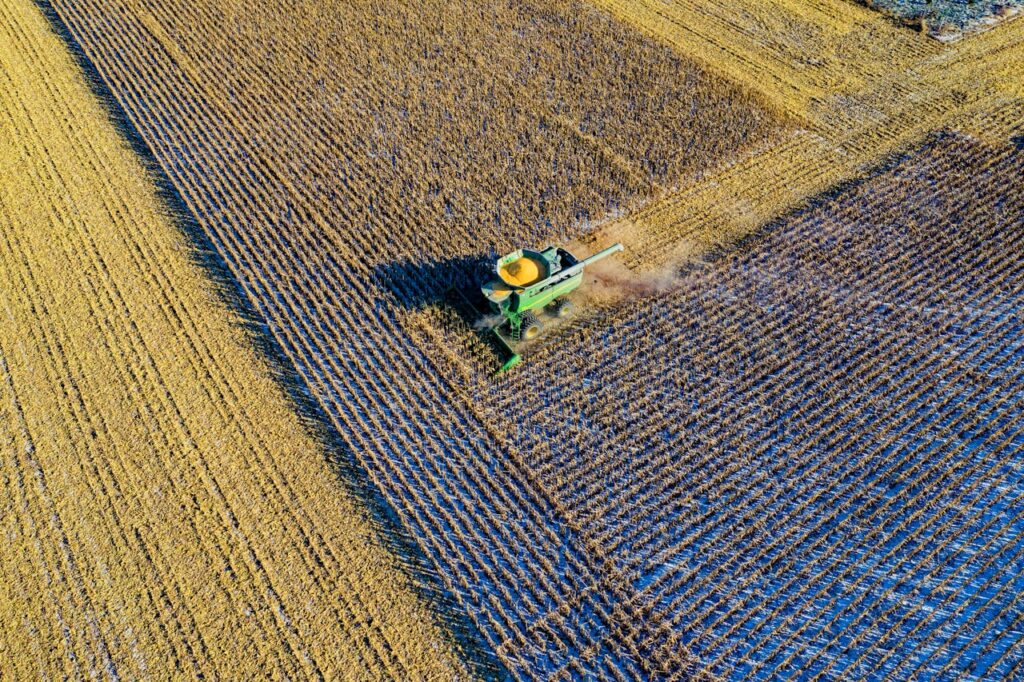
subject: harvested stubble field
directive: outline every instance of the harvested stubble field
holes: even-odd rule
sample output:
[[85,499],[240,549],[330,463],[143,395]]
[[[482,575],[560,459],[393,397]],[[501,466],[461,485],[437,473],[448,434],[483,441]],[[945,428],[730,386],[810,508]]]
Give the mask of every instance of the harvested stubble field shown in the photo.
[[[195,238],[210,241],[347,448],[393,507],[486,643],[517,678],[747,676],[752,678],[1016,674],[1021,661],[1019,576],[992,568],[1017,556],[1020,429],[1020,161],[1006,141],[1022,131],[1021,32],[1012,22],[949,48],[845,0],[595,1],[602,11],[568,0],[520,2],[185,2],[181,0],[52,0],[55,23],[84,55],[197,221]],[[627,267],[648,294],[607,302],[535,346],[520,374],[491,381],[478,344],[435,302],[448,283],[469,282],[481,255],[577,236],[594,245],[615,237],[627,242]],[[801,202],[857,174],[874,173],[885,154],[917,150],[876,177],[779,221]],[[736,255],[680,278],[670,265],[726,247]],[[968,133],[927,138],[946,126]]]
[[30,0],[8,0],[0,7],[0,359],[0,679],[92,679],[312,677],[363,679],[469,676],[454,648],[406,577],[399,557],[390,556],[359,499],[348,493],[328,467],[323,447],[304,427],[199,268],[140,164],[95,99],[69,51]]

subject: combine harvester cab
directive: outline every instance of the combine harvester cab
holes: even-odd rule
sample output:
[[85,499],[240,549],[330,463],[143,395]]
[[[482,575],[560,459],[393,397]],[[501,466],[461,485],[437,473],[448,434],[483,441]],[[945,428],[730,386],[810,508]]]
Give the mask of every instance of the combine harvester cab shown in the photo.
[[490,313],[500,315],[502,320],[487,329],[507,357],[499,372],[506,371],[520,362],[521,358],[516,349],[517,344],[535,339],[542,333],[545,315],[556,318],[565,318],[572,312],[573,304],[566,297],[581,285],[586,266],[624,249],[621,243],[617,243],[585,259],[579,260],[567,250],[553,246],[539,252],[522,249],[508,254],[497,260],[495,270],[498,277],[482,285],[481,292],[488,304]]

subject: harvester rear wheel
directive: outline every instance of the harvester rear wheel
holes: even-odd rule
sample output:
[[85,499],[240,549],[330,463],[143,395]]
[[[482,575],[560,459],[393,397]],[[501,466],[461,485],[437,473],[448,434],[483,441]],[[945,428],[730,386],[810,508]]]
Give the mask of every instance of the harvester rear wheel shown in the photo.
[[536,315],[530,312],[522,314],[520,330],[520,336],[522,340],[531,340],[536,338],[540,335],[542,328],[542,324]]
[[565,318],[572,314],[575,307],[572,301],[566,300],[558,300],[554,313],[559,318]]

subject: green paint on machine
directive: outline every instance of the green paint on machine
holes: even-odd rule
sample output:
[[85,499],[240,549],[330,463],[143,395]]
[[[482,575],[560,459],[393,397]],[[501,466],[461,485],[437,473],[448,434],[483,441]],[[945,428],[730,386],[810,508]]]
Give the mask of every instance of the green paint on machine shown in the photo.
[[483,284],[480,290],[489,306],[489,312],[499,314],[502,321],[488,329],[508,357],[498,372],[508,371],[522,360],[514,344],[535,339],[541,334],[544,325],[542,314],[559,318],[567,316],[573,307],[566,297],[580,286],[586,266],[622,250],[622,243],[617,243],[581,261],[564,248],[552,246],[540,252],[521,249],[505,255],[497,260],[495,270],[497,277]]

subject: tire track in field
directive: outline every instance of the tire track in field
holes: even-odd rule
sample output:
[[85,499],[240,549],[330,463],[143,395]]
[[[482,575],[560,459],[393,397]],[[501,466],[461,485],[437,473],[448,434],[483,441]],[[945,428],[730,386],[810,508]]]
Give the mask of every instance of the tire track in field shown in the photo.
[[[104,423],[91,423],[90,411],[83,402],[82,392],[77,386],[78,381],[73,378],[63,378],[73,376],[70,365],[64,361],[64,369],[49,378],[47,384],[51,386],[69,386],[73,394],[64,393],[59,399],[59,404],[81,408],[70,416],[71,424],[81,421],[86,425],[78,428],[76,434],[70,438],[89,445],[89,450],[93,451],[93,444],[96,437],[89,434],[107,435],[107,429]],[[116,331],[103,339],[103,346],[109,353],[111,366],[118,367],[125,386],[140,387],[145,385],[145,381],[140,379],[129,367],[127,375],[121,368],[121,353],[115,350],[119,339],[129,340],[133,349],[137,341],[137,334]],[[98,270],[93,262],[83,267],[76,264],[74,268],[86,273],[97,273],[90,276],[85,284],[90,290],[81,292],[82,300],[91,301],[104,300],[108,293],[106,289],[93,286],[96,281],[109,281],[109,272],[105,270],[101,263]],[[79,254],[94,255],[96,246],[85,233],[85,244],[70,246],[52,256],[51,260],[62,260],[66,257],[74,257]],[[106,311],[92,311],[89,321],[110,332],[110,325],[107,321],[114,319],[118,316],[110,313],[119,309],[116,305]],[[32,271],[27,267],[28,260],[24,254],[31,253],[38,258],[43,252],[37,247],[22,251],[22,255],[14,257],[27,265],[24,274],[30,280],[27,286],[29,290],[40,292],[40,288],[33,280]],[[121,491],[117,489],[117,478],[106,479],[116,487],[113,491],[101,491],[97,498],[119,500],[123,498]],[[78,223],[73,217],[58,208],[60,222],[69,226]],[[47,324],[46,344],[51,346],[62,342],[54,340],[55,329]],[[170,451],[175,451],[182,447],[181,442],[173,442],[165,438],[161,446]],[[143,391],[135,390],[133,394],[135,400],[146,410],[146,399]],[[66,184],[59,176],[39,180],[39,184]],[[163,438],[167,430],[153,422],[152,432]],[[88,139],[78,139],[71,149],[88,148]],[[87,472],[83,471],[83,479],[87,481],[94,480]],[[46,169],[51,173],[58,173],[52,163]],[[100,177],[104,171],[100,168],[91,168]],[[84,159],[80,162],[85,166],[89,166],[92,160]],[[141,363],[140,357],[137,353],[133,355],[135,363]],[[38,292],[36,296],[37,305],[42,305]],[[59,352],[54,357],[64,357],[64,352]],[[102,410],[96,410],[93,414],[102,415]],[[79,380],[89,381],[89,377],[83,377]],[[101,457],[94,461],[105,461]],[[24,125],[31,126],[31,120]],[[43,81],[44,77],[40,74],[39,79]],[[57,310],[62,307],[57,303]],[[109,463],[106,468],[109,472]]]
[[[87,662],[90,676],[95,677],[102,671],[109,678],[118,679],[117,669],[111,657],[109,645],[100,629],[98,612],[89,595],[62,520],[49,490],[46,475],[35,456],[35,444],[29,434],[20,405],[17,401],[6,360],[0,350],[0,373],[11,401],[10,408],[14,415],[21,438],[15,449],[20,452],[18,467],[24,471],[28,480],[24,482],[24,487],[35,491],[36,510],[29,512],[33,518],[47,525],[56,541],[52,545],[52,571],[59,572],[61,579],[69,588],[65,596],[68,611],[84,615],[84,624],[91,644],[84,647],[89,656]],[[74,651],[69,647],[68,655],[75,659]],[[64,621],[59,614],[58,621]]]
[[[76,396],[80,393],[76,388],[74,379],[63,379],[62,376],[73,376],[69,363],[62,360],[65,369],[51,378],[49,384],[55,386],[60,386],[69,381],[75,396],[63,395],[61,403],[80,404],[81,400]],[[25,263],[29,289],[40,293],[41,289],[34,281],[31,269],[27,269],[28,259],[25,254],[30,253],[37,257],[45,253],[38,246],[14,253],[14,260]],[[88,279],[85,285],[93,290],[81,292],[82,300],[89,301],[102,300],[109,293],[105,288],[97,289],[92,286],[94,277],[103,282],[104,277],[100,274],[105,268],[100,264],[96,274]],[[158,438],[164,438],[163,447],[174,452],[182,447],[183,441],[174,442],[166,439],[165,434],[173,432],[173,426],[164,426],[154,425],[154,433],[158,434]],[[90,254],[96,252],[96,245],[88,240],[86,234],[86,243],[81,246],[72,246],[65,253],[72,254],[83,252]],[[152,357],[143,351],[143,354],[127,354],[134,364],[144,367],[148,365],[152,366]],[[127,386],[145,386],[147,382],[145,378],[141,379],[129,370],[129,374],[123,380]],[[49,347],[58,349],[51,354],[56,358],[62,358],[66,356],[60,340],[46,341]],[[138,334],[120,332],[112,337],[112,343],[117,344],[117,338],[127,339],[131,344],[129,348],[133,348]],[[107,326],[103,321],[111,319],[111,313],[106,311],[94,312],[90,315],[103,328]],[[111,352],[111,365],[117,367],[119,362],[118,353]],[[49,184],[62,185],[68,184],[62,178],[51,178]],[[79,437],[84,442],[91,442],[84,434],[90,429],[79,429]],[[66,215],[61,215],[59,219],[63,223],[71,225],[75,222]],[[65,256],[57,251],[48,260],[59,261]],[[136,396],[140,404],[145,405],[145,398],[137,391]],[[50,331],[49,337],[53,340],[56,329],[49,327]],[[40,294],[36,293],[37,305],[44,305],[39,298]],[[104,344],[109,350],[111,342],[105,340]],[[74,415],[71,418],[73,424],[78,417]],[[119,310],[120,306],[114,305],[112,310]],[[101,169],[93,169],[96,173],[101,173]],[[50,170],[55,172],[51,163]],[[84,272],[90,272],[87,266]],[[109,496],[109,492],[100,498]],[[73,145],[73,149],[81,145]],[[77,361],[72,357],[72,363]],[[44,185],[46,180],[39,183]],[[60,308],[59,302],[55,307]],[[88,143],[83,139],[81,143]],[[115,499],[121,495],[114,495]],[[26,125],[31,126],[31,121]]]
[[[31,556],[31,572],[43,578],[43,588],[31,595],[25,594],[22,601],[14,606],[24,614],[22,626],[27,633],[38,636],[52,626],[47,639],[50,647],[63,645],[63,653],[60,657],[60,675],[83,677],[82,668],[75,650],[78,645],[64,615],[64,609],[54,583],[65,583],[63,573],[54,573],[39,529],[36,510],[32,509],[29,493],[30,485],[17,452],[19,447],[23,449],[28,445],[23,432],[19,432],[16,398],[8,386],[3,386],[3,420],[9,456],[5,461],[5,470],[15,472],[7,477],[11,487],[11,500],[17,499],[17,506],[12,506],[12,513],[17,515],[21,532],[14,531],[15,536],[22,535],[26,539],[19,556],[24,560]],[[15,652],[21,638],[9,630],[17,618],[4,618],[3,623],[10,639],[9,648]],[[38,662],[40,675],[46,675],[48,671],[43,657]],[[15,666],[25,666],[26,662],[20,657],[11,657]],[[39,604],[41,593],[45,594],[47,605]],[[12,584],[5,583],[5,589],[12,589]],[[55,668],[54,662],[50,661],[51,670]],[[11,574],[16,566],[6,571]],[[28,606],[34,603],[36,608]]]
[[[617,585],[629,583],[611,558],[579,540],[572,515],[506,436],[501,418],[488,419],[457,399],[449,415],[421,402],[459,394],[458,384],[432,377],[435,365],[402,339],[402,323],[375,295],[375,286],[360,265],[335,261],[328,250],[339,247],[373,252],[376,234],[388,234],[401,248],[416,248],[410,235],[424,216],[414,206],[393,225],[378,217],[347,241],[323,245],[303,236],[286,239],[277,229],[294,218],[332,236],[331,225],[350,218],[344,209],[316,204],[309,188],[295,185],[287,170],[293,163],[328,169],[332,148],[316,138],[340,134],[338,130],[284,126],[259,135],[267,119],[290,121],[280,97],[288,84],[271,81],[251,109],[220,98],[199,73],[197,65],[162,27],[179,11],[167,2],[57,2],[63,16],[154,151],[238,277],[351,448],[367,461],[373,481],[386,491],[439,565],[457,566],[462,584],[447,576],[447,586],[467,600],[496,649],[522,668],[548,664],[532,643],[546,635],[571,652],[553,664],[555,673],[585,672],[578,651],[594,651],[607,672],[618,669],[609,652],[620,646],[634,656],[647,636],[621,624],[648,614],[646,601]],[[868,85],[890,76],[878,64],[869,42],[893,34],[900,65],[908,69],[941,50],[893,29],[853,43],[867,69],[863,75],[842,72],[843,62],[833,59],[820,71],[791,68],[788,55],[764,57],[779,46],[756,40],[736,41],[727,73],[738,74],[762,62],[782,72],[778,79],[801,105],[781,104],[808,120],[816,116],[830,125],[813,125],[781,146],[771,146],[634,215],[630,221],[658,220],[634,245],[633,265],[657,266],[674,247],[699,251],[740,238],[790,205],[847,177],[856,168],[928,131],[911,123],[913,109],[926,112],[929,125],[963,110],[940,91],[908,92],[891,78],[883,86],[900,94],[901,105],[888,112],[878,110]],[[557,527],[555,544],[566,547],[575,573],[559,584],[532,566],[550,564],[552,556],[529,547],[525,566],[508,548],[526,542],[534,528]],[[447,496],[461,496],[467,486],[474,491],[465,496],[477,515],[493,514],[497,505],[525,508],[531,518],[511,531],[501,524],[477,526],[446,506]],[[548,606],[550,596],[575,591],[598,616],[598,629],[581,636],[566,622],[576,614]],[[745,30],[718,7],[690,4],[685,11],[701,14],[706,36]],[[874,28],[863,9],[830,13],[830,3],[817,3],[813,10],[848,33]],[[346,281],[345,296],[374,302],[373,311],[349,311],[337,291],[303,290],[301,278]],[[481,582],[503,570],[521,585],[520,595]],[[662,665],[677,673],[685,665],[667,648],[663,661],[648,660],[647,673]],[[850,112],[860,112],[875,128],[847,130]],[[389,374],[416,378],[415,390],[378,379]],[[190,10],[194,26],[210,21],[203,6]],[[429,283],[412,275],[406,285],[410,296]],[[836,88],[851,100],[835,103],[825,97]],[[529,628],[515,619],[499,621],[515,612],[528,614]],[[313,158],[292,159],[287,150],[294,145]],[[649,641],[666,637],[660,621]],[[346,198],[358,198],[358,188],[345,186]],[[352,343],[353,330],[374,330]],[[615,613],[620,602],[638,610]],[[474,459],[468,463],[450,462],[462,455]],[[251,216],[260,216],[268,224],[254,225]],[[620,221],[599,234],[614,234]],[[410,444],[397,453],[396,440]]]

